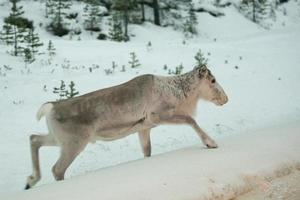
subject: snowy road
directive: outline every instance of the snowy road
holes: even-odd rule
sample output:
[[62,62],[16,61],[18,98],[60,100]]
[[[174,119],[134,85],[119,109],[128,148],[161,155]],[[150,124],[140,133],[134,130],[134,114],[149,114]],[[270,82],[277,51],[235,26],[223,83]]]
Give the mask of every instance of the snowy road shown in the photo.
[[196,146],[128,163],[100,170],[88,174],[84,176],[75,177],[64,181],[43,186],[24,192],[19,192],[0,197],[1,199],[28,200],[68,199],[77,200],[84,198],[92,200],[101,199],[114,200],[125,199],[138,200],[145,199],[149,200],[154,199],[172,200],[199,199],[216,199],[220,200],[231,199],[252,190],[268,190],[276,178],[281,178],[295,173],[299,173],[300,167],[300,121],[292,123],[278,126],[253,132],[226,137],[218,141],[220,146],[218,149],[205,149],[200,146]]

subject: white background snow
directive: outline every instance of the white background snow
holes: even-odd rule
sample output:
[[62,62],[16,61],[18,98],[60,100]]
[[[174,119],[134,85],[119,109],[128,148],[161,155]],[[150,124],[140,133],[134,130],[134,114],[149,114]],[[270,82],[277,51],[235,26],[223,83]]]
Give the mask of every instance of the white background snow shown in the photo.
[[[173,69],[181,63],[184,67],[184,72],[192,69],[195,64],[194,56],[200,48],[209,60],[209,66],[218,81],[223,87],[229,97],[229,102],[223,107],[217,107],[210,103],[200,102],[197,111],[196,121],[218,142],[219,138],[234,134],[249,133],[253,130],[300,120],[300,10],[299,1],[292,0],[288,3],[281,6],[286,9],[287,15],[278,10],[277,19],[270,30],[264,29],[246,19],[232,6],[220,9],[226,16],[215,18],[206,13],[197,13],[199,23],[198,27],[199,33],[198,37],[186,40],[183,34],[168,27],[163,28],[147,23],[141,26],[135,25],[130,25],[130,32],[135,35],[130,42],[122,43],[107,41],[100,41],[92,38],[89,33],[83,33],[80,40],[54,37],[42,29],[38,29],[43,42],[47,45],[49,38],[53,41],[57,54],[50,65],[46,63],[48,56],[43,54],[36,62],[29,66],[30,72],[25,69],[22,59],[13,57],[6,53],[7,47],[0,44],[0,135],[0,193],[20,191],[25,185],[26,178],[31,172],[31,164],[29,146],[29,135],[38,132],[45,133],[47,130],[44,121],[36,122],[35,113],[42,103],[57,99],[56,95],[52,93],[53,87],[59,86],[61,80],[75,82],[77,90],[82,94],[106,87],[122,83],[138,75],[148,73],[163,75],[168,75],[162,66],[166,65]],[[142,159],[142,155],[136,134],[123,139],[111,142],[99,142],[90,145],[81,153],[68,170],[66,175],[67,179],[102,168],[138,159]],[[194,145],[201,146],[201,142],[196,134],[191,128],[184,126],[162,126],[152,130],[153,155]],[[44,147],[41,151],[41,159],[42,179],[37,186],[54,182],[51,172],[51,168],[58,156],[58,149],[53,147]],[[42,18],[44,10],[38,1],[24,1],[25,16],[34,20],[36,25],[46,20]],[[130,52],[135,52],[142,65],[138,68],[133,70],[128,67]],[[9,5],[5,0],[0,3],[0,21],[8,15]],[[113,60],[118,66],[115,73],[111,75],[106,75],[103,70],[111,67]],[[87,68],[99,65],[99,69],[94,69],[91,74]],[[126,72],[120,72],[122,65],[127,65]],[[13,70],[6,70],[4,65],[8,65]],[[153,47],[146,48],[150,40]],[[80,4],[73,7],[79,10]],[[69,65],[69,69],[62,68]],[[42,88],[46,85],[46,91]]]

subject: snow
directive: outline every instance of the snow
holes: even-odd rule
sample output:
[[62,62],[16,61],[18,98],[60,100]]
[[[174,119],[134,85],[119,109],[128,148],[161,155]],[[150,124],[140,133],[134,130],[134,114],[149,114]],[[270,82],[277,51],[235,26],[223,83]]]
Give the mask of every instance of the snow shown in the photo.
[[[130,34],[135,35],[130,42],[124,43],[95,40],[96,34],[91,36],[89,32],[83,32],[79,42],[75,36],[71,41],[68,36],[61,38],[56,37],[45,31],[43,27],[37,29],[45,45],[42,50],[46,53],[46,47],[50,38],[53,42],[58,54],[49,62],[49,56],[45,54],[39,56],[38,60],[25,69],[22,58],[16,58],[6,53],[7,47],[0,44],[0,132],[2,137],[0,141],[0,193],[21,191],[25,185],[26,178],[31,172],[31,164],[29,146],[29,134],[47,131],[44,121],[37,123],[35,119],[36,112],[42,103],[57,99],[56,95],[52,93],[54,87],[59,86],[61,80],[75,82],[77,90],[82,94],[102,88],[122,83],[138,75],[149,73],[161,75],[168,75],[167,71],[163,70],[164,64],[174,70],[176,66],[183,64],[185,72],[191,70],[195,64],[194,56],[200,48],[209,60],[210,69],[229,96],[229,102],[223,107],[217,107],[210,103],[200,101],[195,119],[200,126],[219,143],[221,148],[213,151],[200,149],[200,140],[190,127],[182,126],[162,126],[154,129],[151,134],[154,158],[138,161],[131,165],[113,167],[112,170],[119,169],[118,173],[125,176],[123,181],[131,180],[127,174],[136,174],[133,168],[144,163],[148,163],[157,168],[160,163],[174,162],[180,171],[171,171],[167,178],[175,174],[185,175],[183,171],[188,158],[201,159],[201,165],[195,161],[186,170],[197,168],[211,173],[214,178],[218,175],[222,181],[225,175],[234,177],[248,168],[243,165],[235,170],[229,170],[230,163],[224,159],[231,158],[229,152],[234,151],[237,158],[264,159],[255,151],[251,152],[248,148],[244,154],[241,150],[249,141],[256,149],[261,142],[256,135],[255,130],[267,127],[299,121],[300,117],[300,81],[299,77],[300,71],[300,11],[299,2],[292,1],[279,7],[277,20],[270,30],[266,30],[251,22],[236,11],[234,7],[219,8],[226,15],[217,19],[206,13],[197,13],[199,24],[198,28],[199,36],[187,40],[180,31],[176,31],[169,27],[158,27],[148,22],[142,25],[130,25]],[[105,185],[100,179],[104,177],[111,185],[114,180],[107,180],[112,173],[109,168],[95,173],[91,173],[99,169],[143,158],[136,134],[123,139],[107,143],[100,141],[93,145],[89,145],[79,156],[67,171],[66,178],[72,180],[57,184],[53,179],[51,169],[59,154],[57,148],[46,147],[41,149],[41,161],[42,179],[32,192],[19,194],[33,195],[34,191],[44,190],[56,190],[56,185],[68,187],[77,186],[75,191],[80,191],[80,182],[93,176],[99,176],[89,190]],[[275,152],[267,152],[275,161],[267,159],[268,168],[260,167],[254,162],[249,171],[255,173],[274,168],[285,161],[277,159],[275,153],[289,153],[290,145],[279,145],[279,139],[283,139],[282,144],[298,144],[296,136],[291,133],[284,138],[274,132],[273,142],[267,143]],[[22,1],[27,16],[34,20],[37,26],[40,20],[44,25],[47,20],[41,16],[44,8],[39,1]],[[206,181],[202,174],[189,174],[181,180],[188,185],[191,177],[197,177],[201,187],[190,183],[190,189],[207,192]],[[136,69],[129,69],[128,64],[130,52],[135,52],[142,66]],[[8,15],[9,5],[6,1],[0,4],[0,26],[4,17]],[[111,68],[113,60],[119,66],[112,75],[106,75],[104,69]],[[148,190],[140,185],[141,191],[146,194],[158,195],[155,186]],[[197,147],[159,156],[156,155],[198,144]],[[207,169],[201,166],[207,158],[212,165]],[[219,176],[222,170],[215,172],[217,166],[224,165],[223,175]],[[224,161],[223,163],[210,160],[215,156]],[[177,191],[183,191],[173,177]],[[80,10],[80,3],[75,3],[74,10]],[[126,65],[126,73],[120,72],[122,65]],[[145,176],[155,181],[155,176],[151,177],[145,172]],[[300,150],[294,149],[290,157]],[[7,70],[4,65],[10,66],[13,70]],[[106,194],[113,192],[105,187]],[[212,185],[214,191],[220,186]],[[151,40],[151,48],[146,47]],[[89,67],[93,68],[93,73],[89,72]],[[287,11],[285,16],[280,9]],[[252,139],[259,143],[251,143]],[[165,157],[173,157],[164,161]],[[267,140],[268,134],[263,136]],[[132,180],[140,178],[134,176]],[[75,192],[74,196],[81,194]],[[46,91],[42,88],[46,85]],[[99,193],[93,193],[96,197]]]
[[66,199],[108,199],[110,200],[124,198],[133,200],[150,199],[178,200],[191,199],[231,199],[247,192],[255,188],[262,189],[267,189],[271,181],[279,177],[286,176],[300,169],[300,162],[299,158],[300,146],[300,135],[299,137],[300,126],[299,121],[296,122],[272,127],[254,132],[225,137],[219,140],[220,148],[216,149],[206,149],[198,145],[145,159],[143,159],[120,165],[92,172],[84,176],[75,177],[71,179],[41,187],[36,188],[28,191],[4,195],[3,199],[21,200],[31,199],[29,200]]

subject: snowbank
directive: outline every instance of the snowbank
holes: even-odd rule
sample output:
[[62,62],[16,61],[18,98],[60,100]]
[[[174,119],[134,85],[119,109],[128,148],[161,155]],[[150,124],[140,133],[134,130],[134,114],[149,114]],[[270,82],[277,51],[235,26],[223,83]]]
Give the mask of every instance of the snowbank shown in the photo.
[[300,121],[293,123],[258,131],[235,135],[226,137],[218,141],[220,147],[217,149],[206,149],[196,146],[144,159],[97,171],[84,176],[81,176],[43,186],[37,187],[31,190],[10,194],[0,197],[0,199],[28,199],[32,200],[69,199],[75,200],[78,199],[112,199],[128,199],[132,200],[151,199],[170,199],[174,200],[193,199],[229,199],[249,191],[254,188],[264,188],[268,187],[268,183],[275,178],[285,176],[296,170],[300,170]]

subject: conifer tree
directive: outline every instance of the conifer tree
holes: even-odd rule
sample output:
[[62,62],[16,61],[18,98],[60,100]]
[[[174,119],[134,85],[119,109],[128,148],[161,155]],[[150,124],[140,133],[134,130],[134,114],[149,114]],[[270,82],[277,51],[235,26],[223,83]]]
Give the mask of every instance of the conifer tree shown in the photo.
[[24,13],[22,6],[18,6],[17,3],[20,0],[9,0],[12,4],[11,10],[9,16],[4,19],[4,24],[1,36],[5,41],[5,43],[9,45],[13,45],[13,49],[12,53],[15,57],[23,53],[24,48],[19,44],[23,42],[24,42],[24,37],[26,30],[26,28],[31,27],[32,27],[32,22],[27,20],[28,19],[21,17]]
[[11,22],[9,23],[12,24],[18,25],[15,23],[17,23],[16,19],[20,18],[24,13],[23,9],[22,11],[23,7],[22,6],[18,6],[17,3],[20,1],[18,0],[10,0],[10,1],[12,4],[11,11],[9,17],[6,19]]
[[122,25],[118,16],[115,12],[110,20],[109,25],[110,26],[109,29],[108,38],[111,40],[120,42],[124,40],[124,38],[123,34]]
[[142,64],[140,64],[138,59],[137,58],[136,54],[133,52],[130,53],[130,58],[131,60],[129,62],[130,67],[132,68],[136,68],[140,66]]
[[248,18],[252,21],[259,24],[266,18],[267,14],[267,8],[268,4],[267,0],[242,0],[241,4],[240,5],[240,11]]
[[79,94],[78,90],[77,92],[75,88],[75,84],[72,80],[68,86],[68,88],[66,88],[66,85],[64,81],[62,80],[61,79],[61,83],[59,87],[54,87],[53,92],[54,94],[58,94],[59,98],[59,99],[56,100],[68,99],[73,97]]
[[75,88],[75,84],[72,80],[69,85],[69,90],[66,91],[66,95],[67,99],[71,98],[79,94],[78,90],[77,92]]
[[0,33],[0,39],[2,42],[3,43],[7,45],[9,45],[13,44],[13,32],[12,25],[6,23],[6,24],[3,25],[3,28],[1,32]]
[[55,54],[55,50],[56,50],[51,40],[49,40],[47,49],[49,57],[50,56],[51,57],[55,56],[56,52]]
[[32,29],[28,29],[28,33],[27,34],[24,38],[26,43],[27,43],[27,46],[30,50],[33,57],[38,53],[38,48],[41,46],[43,46],[43,44],[44,43],[40,42],[40,39],[37,33],[34,32],[34,28],[30,28]]
[[24,59],[25,65],[27,68],[27,65],[35,61],[35,59],[30,48],[25,48],[24,51]]
[[46,0],[45,5],[45,17],[47,18],[52,15],[53,15],[54,11],[54,5],[55,7],[54,2],[53,0]]
[[199,50],[194,57],[196,61],[196,66],[194,67],[200,67],[204,65],[207,65],[208,59],[204,57],[204,55],[200,49]]
[[59,87],[54,87],[53,93],[56,94],[58,94],[59,98],[58,100],[61,100],[65,98],[66,96],[67,91],[66,90],[66,86],[64,81],[62,80],[61,79],[61,83]]
[[127,41],[129,40],[128,29],[129,19],[130,11],[137,7],[137,1],[135,0],[114,0],[113,8],[118,11],[122,14],[124,30],[124,40]]
[[197,29],[196,27],[198,23],[196,13],[195,15],[194,9],[194,5],[192,4],[190,4],[190,7],[188,12],[188,16],[183,26],[184,32],[186,37],[194,35],[198,34],[197,33]]
[[66,27],[67,23],[64,22],[64,17],[65,17],[67,13],[66,12],[70,7],[71,6],[70,1],[66,0],[53,0],[54,11],[51,17],[52,19],[50,26],[54,34],[60,36],[66,35],[69,31]]
[[92,35],[93,31],[100,31],[101,14],[99,4],[96,0],[90,0],[87,4],[84,9],[85,13],[84,15],[85,17],[86,30],[90,30]]

